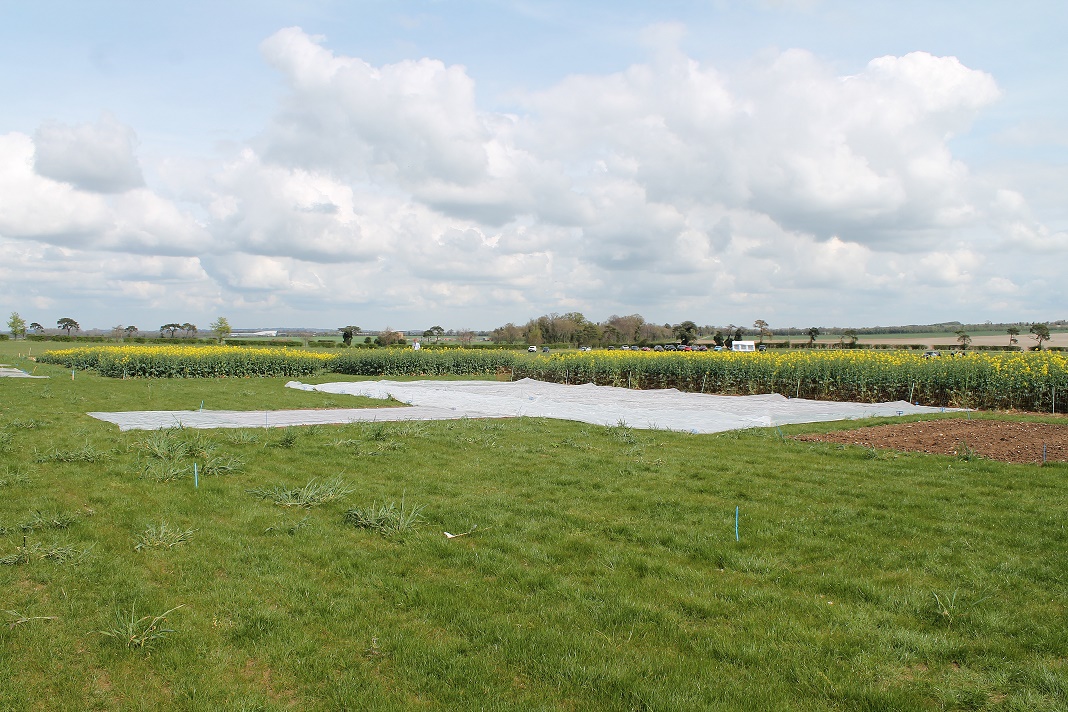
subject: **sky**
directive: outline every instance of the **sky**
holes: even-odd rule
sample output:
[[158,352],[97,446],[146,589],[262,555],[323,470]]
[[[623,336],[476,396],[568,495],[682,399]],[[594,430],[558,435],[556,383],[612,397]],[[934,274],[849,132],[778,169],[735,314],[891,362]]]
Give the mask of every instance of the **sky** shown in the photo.
[[1061,2],[778,0],[633,1],[435,0],[0,1],[0,311],[48,326],[68,316],[87,328],[191,322],[203,328],[222,315],[235,327],[491,328],[551,313],[580,312],[593,321],[636,312],[655,323],[748,324],[760,318],[777,328],[1067,319],[1068,183],[1068,4]]

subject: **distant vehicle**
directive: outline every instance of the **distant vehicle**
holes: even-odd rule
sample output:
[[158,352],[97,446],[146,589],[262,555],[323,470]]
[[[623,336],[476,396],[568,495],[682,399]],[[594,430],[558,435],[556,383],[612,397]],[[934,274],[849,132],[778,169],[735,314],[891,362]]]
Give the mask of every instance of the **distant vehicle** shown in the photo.
[[720,345],[718,345],[714,347],[714,351],[716,352],[720,352],[724,350],[724,347]]
[[928,350],[923,354],[924,358],[936,358],[941,356],[940,352],[936,350]]
[[676,345],[672,344],[666,344],[663,348],[667,351],[675,351],[676,349]]
[[761,352],[763,352],[767,350],[767,346],[763,344],[758,344],[757,346],[757,350]]
[[592,348],[591,346],[583,346],[578,349],[582,352],[589,352],[593,349]]
[[658,344],[653,347],[654,352],[655,351],[660,352],[664,351],[664,347]]
[[748,341],[734,340],[731,346],[731,351],[736,352],[756,352],[756,345],[754,341]]
[[550,348],[548,346],[545,346],[541,348],[543,353],[548,353],[550,352]]
[[534,345],[532,345],[528,347],[528,352],[536,353],[538,348]]

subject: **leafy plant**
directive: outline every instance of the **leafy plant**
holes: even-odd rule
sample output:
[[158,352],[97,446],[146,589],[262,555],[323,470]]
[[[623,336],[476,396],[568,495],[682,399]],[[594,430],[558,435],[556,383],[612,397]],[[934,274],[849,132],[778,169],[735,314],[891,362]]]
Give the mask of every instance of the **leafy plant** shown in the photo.
[[308,508],[339,499],[352,493],[356,489],[348,485],[340,476],[330,480],[319,482],[314,478],[301,488],[287,488],[283,486],[277,486],[270,488],[258,488],[245,490],[250,494],[284,507],[299,507]]
[[128,648],[142,648],[155,641],[161,640],[171,633],[176,632],[172,629],[164,627],[169,615],[184,606],[184,603],[158,615],[137,617],[135,606],[128,613],[122,610],[117,611],[115,617],[115,624],[110,628],[98,632],[103,635],[120,641]]

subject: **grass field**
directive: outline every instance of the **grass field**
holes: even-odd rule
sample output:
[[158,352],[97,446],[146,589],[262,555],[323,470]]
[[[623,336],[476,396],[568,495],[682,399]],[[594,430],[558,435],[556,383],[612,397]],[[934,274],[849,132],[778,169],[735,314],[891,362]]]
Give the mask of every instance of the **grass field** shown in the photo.
[[[85,415],[90,410],[303,407],[353,405],[360,400],[283,389],[284,378],[122,381],[40,365],[48,380],[0,380],[0,709],[375,710],[442,709],[600,710],[1062,710],[1068,708],[1068,468],[1007,465],[984,460],[898,454],[791,441],[790,433],[831,428],[826,425],[698,436],[530,419],[353,425],[296,429],[122,433]],[[0,343],[0,361],[33,368],[14,356],[25,344]]]

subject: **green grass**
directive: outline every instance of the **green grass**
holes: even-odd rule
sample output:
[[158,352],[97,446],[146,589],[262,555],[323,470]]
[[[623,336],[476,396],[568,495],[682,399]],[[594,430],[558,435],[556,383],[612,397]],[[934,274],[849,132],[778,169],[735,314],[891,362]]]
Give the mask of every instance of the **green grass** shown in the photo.
[[[42,366],[50,381],[0,379],[0,431],[11,435],[0,461],[0,559],[20,558],[0,570],[0,709],[475,710],[1062,710],[1068,707],[1068,468],[1026,466],[795,442],[788,435],[832,427],[814,425],[703,436],[530,419],[361,424],[300,429],[287,448],[282,430],[123,432],[86,416],[85,411],[145,408],[243,408],[344,406],[358,400],[283,389],[284,378],[124,382]],[[423,521],[400,538],[355,526],[346,512],[403,500]],[[297,491],[337,482],[353,491],[311,508],[279,506],[247,490]],[[212,456],[243,463],[224,474],[159,481],[141,474],[150,467],[190,468]],[[86,449],[105,454],[97,460],[40,457]],[[4,341],[0,361],[20,364]],[[734,541],[734,507],[740,507],[740,541]]]

